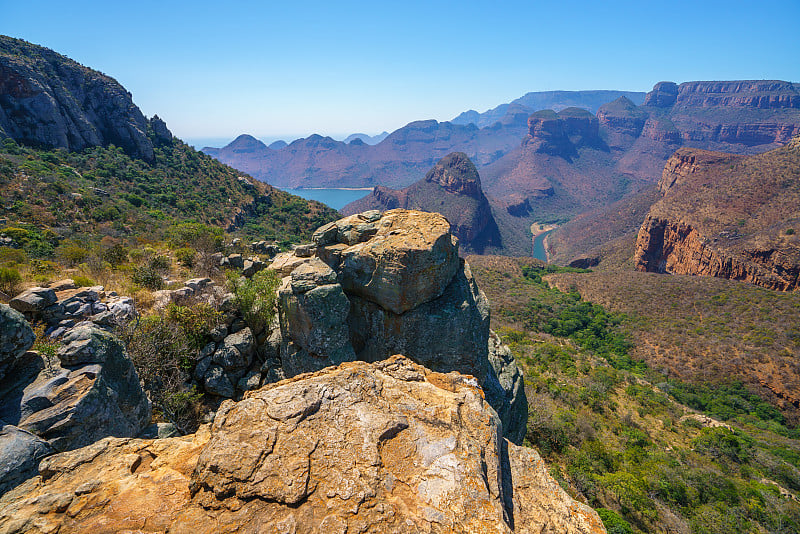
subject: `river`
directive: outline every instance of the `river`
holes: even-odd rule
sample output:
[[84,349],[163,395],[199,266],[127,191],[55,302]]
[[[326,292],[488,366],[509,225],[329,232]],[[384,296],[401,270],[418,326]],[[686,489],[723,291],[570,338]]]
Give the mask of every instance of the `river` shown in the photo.
[[539,234],[534,238],[533,245],[533,256],[537,259],[547,262],[547,256],[546,251],[544,245],[544,239],[554,230],[549,230]]

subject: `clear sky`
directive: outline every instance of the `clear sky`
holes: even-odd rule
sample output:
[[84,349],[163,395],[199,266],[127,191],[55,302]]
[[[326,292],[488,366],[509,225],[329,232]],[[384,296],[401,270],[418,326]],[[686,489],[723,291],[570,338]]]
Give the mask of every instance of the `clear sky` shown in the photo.
[[0,0],[0,33],[41,44],[116,78],[129,90],[145,115],[159,114],[177,136],[187,139],[203,137],[231,138],[242,132],[266,139],[299,137],[315,133],[337,136],[355,132],[376,133],[397,128],[415,119],[447,120],[468,109],[485,110],[531,91],[596,89],[647,90],[660,80],[777,79],[800,82],[800,0],[762,1],[713,0],[627,1],[417,1],[203,1],[143,0],[135,2]]

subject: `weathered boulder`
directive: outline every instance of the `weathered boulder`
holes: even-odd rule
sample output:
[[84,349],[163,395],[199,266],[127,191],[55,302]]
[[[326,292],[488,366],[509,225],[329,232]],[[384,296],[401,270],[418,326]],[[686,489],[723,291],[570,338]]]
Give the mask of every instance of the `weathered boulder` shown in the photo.
[[56,452],[47,442],[32,434],[11,425],[0,424],[0,495],[38,473],[38,464],[41,459]]
[[0,386],[0,419],[47,440],[54,449],[63,451],[84,446],[106,436],[112,435],[121,437],[138,435],[150,420],[150,406],[147,397],[141,388],[136,371],[121,342],[111,334],[94,326],[78,326],[68,334],[58,352],[60,363],[34,353],[17,361],[13,377],[8,376]]
[[472,378],[455,373],[434,373],[400,356],[377,363],[353,362],[249,392],[240,403],[225,402],[218,411],[212,428],[202,427],[195,435],[158,440],[106,439],[86,448],[46,458],[40,465],[40,475],[0,497],[0,531],[102,532],[106,531],[237,532],[394,532],[605,533],[597,513],[570,498],[548,474],[546,467],[535,451],[510,445],[501,437],[499,422]]
[[508,346],[502,344],[498,336],[491,331],[488,343],[488,358],[489,364],[487,377],[482,383],[487,402],[496,409],[503,425],[504,435],[514,443],[522,443],[527,428],[528,408],[527,398],[525,393],[524,378]]
[[35,338],[34,334],[30,326],[22,314],[7,305],[0,303],[0,380],[5,374],[7,369],[12,366],[17,357],[21,356],[33,345]]
[[33,287],[24,291],[12,299],[8,304],[16,310],[23,313],[30,313],[35,314],[40,313],[49,306],[55,304],[58,300],[56,294],[52,289],[40,287]]
[[400,314],[441,295],[452,279],[459,265],[457,240],[451,235],[449,222],[439,214],[397,209],[386,212],[382,217],[378,211],[354,215],[337,221],[337,242],[348,246],[333,253],[317,252],[318,256],[327,262],[338,274],[344,291],[358,295],[374,302],[387,310]]

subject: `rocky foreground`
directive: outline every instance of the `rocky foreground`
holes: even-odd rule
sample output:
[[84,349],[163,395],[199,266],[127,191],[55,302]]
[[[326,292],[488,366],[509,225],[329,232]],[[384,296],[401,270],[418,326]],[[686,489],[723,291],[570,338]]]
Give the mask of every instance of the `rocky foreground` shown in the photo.
[[185,437],[154,440],[108,438],[87,447],[47,458],[40,464],[40,474],[0,498],[0,532],[193,532],[461,532],[578,533],[605,532],[595,511],[570,499],[554,480],[535,450],[515,446],[502,438],[499,420],[472,377],[454,373],[434,373],[399,355],[377,363],[353,362],[286,380],[247,394],[241,402],[224,402],[212,425]]

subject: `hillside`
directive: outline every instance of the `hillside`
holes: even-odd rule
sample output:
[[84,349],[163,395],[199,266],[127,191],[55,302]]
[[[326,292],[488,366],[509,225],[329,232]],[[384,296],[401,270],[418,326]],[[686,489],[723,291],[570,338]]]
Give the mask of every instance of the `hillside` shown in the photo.
[[742,158],[724,154],[685,149],[678,151],[667,163],[659,186],[664,196],[652,206],[638,233],[635,257],[636,268],[643,271],[714,276],[742,280],[773,289],[784,290],[797,290],[800,271],[800,238],[797,234],[800,218],[800,136],[788,145],[759,155]]

